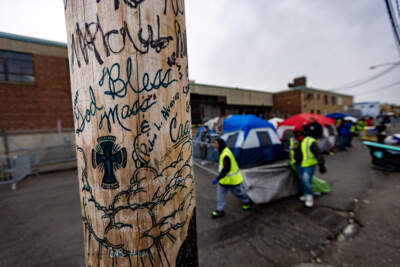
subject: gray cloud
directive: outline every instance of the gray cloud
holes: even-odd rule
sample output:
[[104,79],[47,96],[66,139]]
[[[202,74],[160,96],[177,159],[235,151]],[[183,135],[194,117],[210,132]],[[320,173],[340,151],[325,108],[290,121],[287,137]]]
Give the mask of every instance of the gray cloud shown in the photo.
[[[300,75],[307,75],[310,86],[325,89],[338,87],[349,82],[375,74],[368,67],[376,64],[400,60],[390,26],[384,1],[313,1],[309,0],[293,1],[219,1],[218,5],[214,3],[212,11],[208,14],[212,1],[186,1],[190,72],[191,78],[199,82],[270,91],[282,90],[293,77]],[[377,100],[400,103],[400,91],[397,87],[368,95],[359,94],[399,80],[399,69],[380,79],[342,93],[357,94],[356,101]],[[204,23],[206,27],[202,30],[201,20],[208,20]]]

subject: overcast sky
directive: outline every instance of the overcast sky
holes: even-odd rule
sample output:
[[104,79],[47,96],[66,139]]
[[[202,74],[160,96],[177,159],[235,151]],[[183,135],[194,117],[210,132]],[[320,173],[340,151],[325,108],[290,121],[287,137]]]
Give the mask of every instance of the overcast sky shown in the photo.
[[[189,77],[199,83],[203,83],[265,91],[276,91],[287,89],[287,84],[295,77],[303,75],[307,76],[309,86],[321,89],[339,88],[370,77],[385,70],[386,66],[370,70],[370,66],[400,60],[400,54],[397,48],[389,20],[384,0],[253,0],[249,1],[237,0],[188,0],[186,4],[186,14],[189,57]],[[2,0],[0,6],[0,31],[57,41],[66,42],[66,35],[62,0]],[[356,96],[354,101],[379,101],[400,104],[400,84],[390,87],[386,87],[400,81],[400,67],[378,79],[361,86],[339,91]]]

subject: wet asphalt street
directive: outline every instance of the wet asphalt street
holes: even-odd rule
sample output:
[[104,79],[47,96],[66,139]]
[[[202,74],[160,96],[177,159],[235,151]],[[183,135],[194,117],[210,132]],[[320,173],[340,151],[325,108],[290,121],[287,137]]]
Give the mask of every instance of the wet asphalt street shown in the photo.
[[[400,266],[400,229],[398,225],[400,218],[400,173],[387,173],[371,168],[369,152],[359,141],[354,141],[354,147],[345,152],[338,153],[334,156],[326,156],[328,173],[318,176],[324,179],[331,185],[332,193],[316,198],[315,207],[311,209],[304,208],[297,196],[291,197],[271,203],[253,206],[251,212],[242,212],[240,201],[229,194],[227,199],[226,216],[216,220],[210,219],[210,213],[216,206],[216,188],[211,182],[213,175],[200,168],[195,168],[197,200],[197,223],[199,258],[200,266],[293,266],[301,263],[320,262],[334,266]],[[83,266],[82,235],[80,210],[76,171],[65,171],[29,177],[17,185],[19,190],[11,191],[9,186],[0,186],[0,208],[2,212],[0,223],[0,267],[29,266],[51,266],[64,267]],[[340,234],[347,225],[353,221],[358,233],[351,237],[344,237]]]

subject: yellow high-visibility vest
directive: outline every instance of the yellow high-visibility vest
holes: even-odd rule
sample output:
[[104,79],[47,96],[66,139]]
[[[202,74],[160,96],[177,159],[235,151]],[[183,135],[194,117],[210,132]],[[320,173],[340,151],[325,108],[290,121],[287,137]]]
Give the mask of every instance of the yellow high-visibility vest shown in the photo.
[[318,164],[317,158],[315,156],[312,152],[311,150],[311,146],[315,141],[316,143],[316,139],[308,136],[304,138],[301,143],[301,148],[303,159],[302,157],[301,167],[308,167],[313,166]]
[[230,160],[231,164],[231,165],[230,169],[227,175],[219,180],[219,184],[224,185],[238,185],[242,183],[243,179],[242,174],[241,174],[237,163],[232,153],[227,146],[226,146],[220,155],[219,160],[219,170],[220,172],[223,168],[223,160],[227,155]]
[[292,136],[290,139],[290,148],[289,146],[290,152],[289,150],[290,156],[289,154],[290,158],[290,162],[293,164],[297,163],[296,162],[295,157],[295,151],[294,151],[298,146],[298,144]]
[[362,121],[358,121],[357,126],[358,131],[362,131],[365,125],[366,124]]

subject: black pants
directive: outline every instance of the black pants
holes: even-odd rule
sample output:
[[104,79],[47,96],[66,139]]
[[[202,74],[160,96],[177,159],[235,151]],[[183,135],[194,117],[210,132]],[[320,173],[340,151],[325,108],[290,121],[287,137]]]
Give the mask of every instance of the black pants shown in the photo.
[[200,145],[201,159],[202,161],[207,159],[208,149],[207,145],[203,144]]

